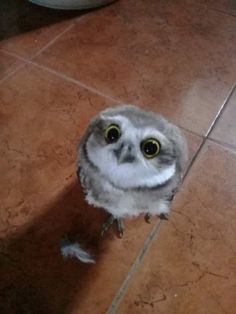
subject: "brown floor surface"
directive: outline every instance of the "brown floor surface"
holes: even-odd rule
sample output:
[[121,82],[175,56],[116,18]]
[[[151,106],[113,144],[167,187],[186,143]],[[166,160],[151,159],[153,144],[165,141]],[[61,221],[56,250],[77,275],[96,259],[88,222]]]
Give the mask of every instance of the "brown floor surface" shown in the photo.
[[[102,9],[88,12],[59,12],[25,4],[20,11],[19,1],[11,0],[8,4],[0,3],[2,29],[0,33],[0,210],[0,313],[13,314],[101,314],[105,313],[218,314],[234,314],[236,307],[236,239],[235,235],[236,215],[236,92],[234,88],[236,80],[236,7],[233,0],[193,1],[120,0]],[[143,217],[127,221],[125,237],[120,241],[112,228],[104,238],[99,237],[100,227],[106,216],[103,210],[93,208],[86,204],[75,174],[76,147],[83,131],[93,116],[107,106],[114,106],[121,102],[129,102],[160,112],[182,128],[188,140],[190,153],[189,168],[183,185],[174,203],[170,221],[161,223],[155,218],[151,225],[144,223]],[[59,248],[61,240],[66,233],[73,235],[79,234],[82,242],[96,257],[96,265],[85,265],[74,260],[63,260]]]

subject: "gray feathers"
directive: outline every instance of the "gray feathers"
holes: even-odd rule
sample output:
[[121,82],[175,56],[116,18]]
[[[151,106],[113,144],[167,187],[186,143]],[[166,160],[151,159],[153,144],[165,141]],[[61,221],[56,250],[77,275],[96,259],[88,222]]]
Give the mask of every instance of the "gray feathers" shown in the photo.
[[[156,113],[144,111],[135,106],[126,105],[118,107],[109,108],[102,112],[92,120],[81,141],[78,151],[78,170],[80,179],[86,194],[87,201],[92,205],[103,208],[116,217],[136,216],[143,213],[148,213],[152,215],[168,214],[170,209],[170,202],[181,181],[186,166],[187,156],[187,147],[186,142],[180,130],[175,126]],[[143,143],[147,143],[144,152]]]

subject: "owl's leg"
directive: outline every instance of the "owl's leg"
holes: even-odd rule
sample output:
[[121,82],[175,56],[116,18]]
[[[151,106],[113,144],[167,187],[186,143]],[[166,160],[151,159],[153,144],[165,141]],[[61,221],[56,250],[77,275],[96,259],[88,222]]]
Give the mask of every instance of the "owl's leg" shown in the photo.
[[103,236],[105,232],[109,229],[114,222],[118,223],[117,224],[118,233],[120,238],[124,237],[123,236],[124,230],[124,224],[122,219],[121,218],[117,218],[112,215],[110,215],[108,219],[102,226],[101,236]]
[[149,213],[147,213],[144,218],[146,222],[150,224],[151,222],[151,214]]
[[162,213],[157,216],[162,220],[169,220],[169,214],[167,213]]
[[118,218],[117,221],[117,225],[119,236],[121,239],[123,237],[124,231],[124,224],[122,219],[120,218]]
[[103,222],[102,227],[101,236],[105,235],[104,234],[110,227],[114,222],[116,218],[112,215],[111,214],[108,218],[108,219],[104,224]]
[[170,207],[171,202],[167,200],[160,200],[154,204],[150,204],[148,209],[148,213],[145,216],[145,218],[146,222],[150,223],[152,215],[153,216],[157,216],[162,220],[168,220],[169,217]]
[[[162,220],[168,220],[169,218],[169,214],[167,213],[162,213],[157,216]],[[152,216],[150,213],[147,213],[144,218],[146,222],[147,223],[151,224],[151,220]]]

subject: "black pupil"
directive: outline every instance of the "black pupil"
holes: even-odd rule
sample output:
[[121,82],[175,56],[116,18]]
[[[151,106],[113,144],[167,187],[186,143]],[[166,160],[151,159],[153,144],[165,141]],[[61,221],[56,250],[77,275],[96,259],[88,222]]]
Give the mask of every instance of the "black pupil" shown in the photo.
[[152,156],[156,154],[158,149],[157,144],[150,141],[150,142],[145,143],[143,147],[143,149],[144,153],[148,156]]
[[110,142],[108,143],[112,143],[118,140],[119,136],[119,132],[117,128],[114,127],[110,129],[107,134],[107,140]]

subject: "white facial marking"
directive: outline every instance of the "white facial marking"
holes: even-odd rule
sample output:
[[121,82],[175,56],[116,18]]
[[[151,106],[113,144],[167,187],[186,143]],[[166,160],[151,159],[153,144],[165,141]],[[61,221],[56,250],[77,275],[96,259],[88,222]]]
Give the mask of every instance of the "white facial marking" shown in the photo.
[[[176,168],[175,163],[162,169],[159,169],[146,160],[140,149],[140,142],[146,138],[153,137],[158,139],[161,143],[166,140],[165,136],[160,132],[153,128],[135,128],[126,117],[120,116],[116,116],[114,117],[104,117],[112,123],[119,123],[121,130],[121,137],[116,143],[101,147],[100,144],[95,141],[92,135],[87,142],[87,148],[88,156],[94,165],[98,167],[102,175],[104,176],[117,187],[122,188],[148,187],[150,188],[164,183],[170,179],[175,174]],[[133,152],[136,158],[136,161],[131,163],[122,163],[120,165],[113,151],[122,143],[126,142],[126,141],[133,144]]]

